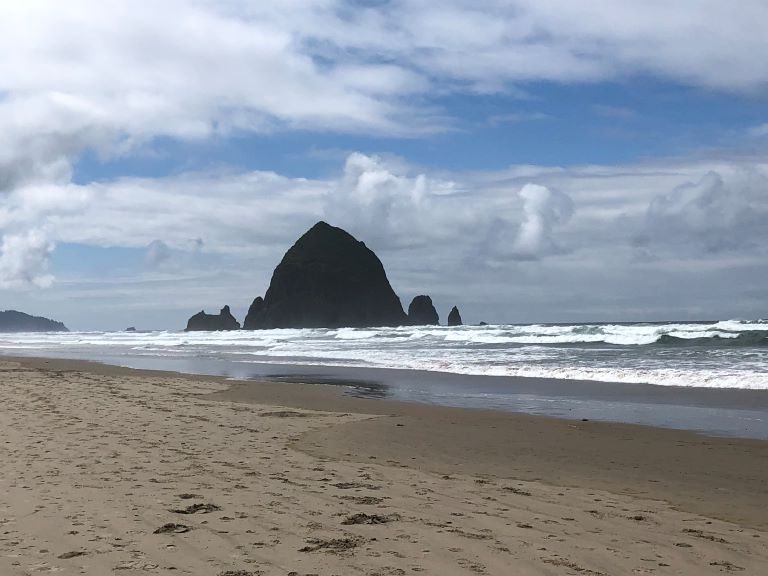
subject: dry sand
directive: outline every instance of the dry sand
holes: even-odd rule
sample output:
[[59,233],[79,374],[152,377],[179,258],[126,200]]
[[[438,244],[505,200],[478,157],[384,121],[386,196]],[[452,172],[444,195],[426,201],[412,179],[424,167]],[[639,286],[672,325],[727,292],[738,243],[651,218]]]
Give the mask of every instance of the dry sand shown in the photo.
[[768,573],[768,442],[715,439],[669,430],[414,406],[345,398],[329,387],[250,383],[234,385],[220,380],[124,370],[79,362],[0,360],[0,574],[107,574],[276,575],[544,574],[561,575]]

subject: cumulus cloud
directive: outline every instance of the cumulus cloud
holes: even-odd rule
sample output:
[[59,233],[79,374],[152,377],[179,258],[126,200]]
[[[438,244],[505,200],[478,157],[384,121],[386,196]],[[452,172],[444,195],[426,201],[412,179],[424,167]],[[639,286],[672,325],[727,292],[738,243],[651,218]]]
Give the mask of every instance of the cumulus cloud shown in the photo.
[[150,14],[127,0],[0,2],[0,52],[14,56],[0,60],[0,189],[39,170],[62,170],[86,148],[107,155],[124,154],[159,136],[191,140],[234,133],[303,129],[387,135],[415,135],[446,129],[446,119],[428,105],[430,94],[460,91],[517,91],[521,83],[541,81],[574,82],[612,80],[634,75],[652,75],[685,84],[731,91],[757,91],[768,85],[768,69],[753,55],[768,52],[768,41],[761,24],[768,19],[768,5],[761,0],[742,0],[737,11],[724,2],[710,2],[704,10],[698,0],[683,0],[672,4],[623,1],[579,3],[563,0],[470,1],[448,0],[437,5],[417,0],[362,5],[352,0],[270,0],[258,1],[167,0],[154,6]]
[[[648,255],[665,250],[670,260],[731,266],[729,247],[740,247],[742,260],[764,255],[766,245],[765,166],[758,161],[678,161],[625,166],[516,167],[485,173],[425,173],[399,161],[360,154],[350,155],[339,175],[321,179],[292,178],[270,172],[191,172],[157,179],[120,177],[105,182],[73,183],[73,165],[85,150],[106,158],[141,153],[157,138],[198,142],[240,134],[303,130],[383,136],[419,136],[452,128],[433,98],[463,92],[519,93],[530,82],[580,83],[643,77],[725,92],[758,93],[768,87],[768,69],[756,55],[768,52],[768,36],[763,32],[768,6],[763,0],[742,0],[737,11],[729,3],[686,0],[675,2],[525,0],[358,2],[351,0],[166,0],[146,12],[127,0],[0,2],[0,52],[14,56],[0,59],[0,286],[47,285],[52,280],[45,268],[55,242],[146,250],[148,261],[167,266],[179,254],[196,252],[189,238],[200,238],[209,254],[224,254],[240,265],[249,257],[268,270],[296,234],[323,216],[386,249],[391,274],[426,290],[414,269],[429,269],[463,284],[472,283],[492,238],[502,247],[498,259],[538,259],[539,270],[578,254],[580,270],[609,261],[618,269],[633,258],[632,236],[639,231]],[[506,109],[489,123],[537,120],[544,116]],[[486,285],[509,286],[500,265]],[[631,111],[597,107],[595,113],[629,118]],[[762,124],[748,131],[753,138],[766,135]],[[514,266],[530,270],[535,266],[522,262]]]
[[[374,237],[381,241],[397,242],[398,237],[412,241],[418,234],[422,224],[424,214],[430,210],[429,206],[433,183],[423,174],[412,177],[397,173],[380,158],[353,152],[346,160],[342,176],[330,189],[326,195],[324,210],[326,218],[352,230],[363,231],[370,237]],[[404,238],[404,232],[411,232]]]
[[698,180],[683,183],[669,192],[657,195],[648,206],[644,232],[638,238],[638,244],[683,244],[690,243],[709,252],[748,248],[763,244],[768,235],[768,175],[756,168],[738,170],[726,176],[716,171],[709,171]]
[[523,219],[512,247],[512,253],[516,256],[523,259],[535,259],[560,250],[553,237],[553,228],[568,222],[573,213],[573,203],[569,196],[558,191],[536,184],[526,184],[518,193],[523,202]]
[[0,203],[0,229],[19,230],[44,226],[51,238],[64,243],[106,247],[119,246],[143,249],[146,268],[168,272],[193,263],[204,242],[207,253],[240,257],[268,253],[274,260],[296,235],[321,217],[346,229],[380,249],[392,251],[456,244],[454,255],[462,258],[481,249],[491,228],[506,236],[506,250],[516,258],[538,258],[558,251],[553,230],[567,221],[572,206],[567,196],[552,189],[532,184],[522,187],[518,198],[510,197],[510,185],[491,186],[415,172],[402,161],[355,153],[348,156],[338,177],[325,180],[290,178],[270,172],[188,173],[166,178],[126,178],[87,184],[31,185],[18,189]]
[[45,288],[52,284],[53,278],[47,271],[49,259],[54,249],[54,244],[42,230],[36,229],[22,233],[5,235],[0,246],[0,288],[22,288],[30,286]]
[[20,188],[0,202],[0,230],[10,233],[43,227],[55,242],[107,247],[122,246],[145,250],[148,263],[166,264],[177,255],[195,253],[204,242],[207,253],[241,257],[257,253],[274,259],[302,231],[321,218],[341,226],[379,248],[392,252],[446,248],[440,258],[457,262],[468,257],[477,262],[489,255],[502,259],[531,260],[565,252],[587,252],[609,246],[618,254],[623,246],[642,244],[650,249],[686,250],[694,244],[710,252],[738,246],[747,251],[766,244],[768,215],[768,166],[722,162],[619,166],[589,166],[568,168],[519,166],[496,172],[432,174],[416,170],[401,160],[352,153],[335,176],[325,179],[292,178],[270,172],[192,172],[161,178],[125,178],[88,184],[32,185]]
[[[6,235],[1,286],[46,285],[51,280],[44,267],[53,243],[133,248],[159,266],[120,271],[130,275],[131,292],[117,290],[102,297],[138,310],[153,293],[152,309],[165,305],[170,310],[180,309],[178,322],[195,300],[244,306],[267,286],[272,269],[297,236],[320,218],[345,227],[380,254],[394,288],[404,298],[428,292],[442,311],[459,302],[474,321],[493,319],[513,301],[526,301],[525,309],[503,319],[522,321],[616,318],[618,306],[633,318],[676,315],[684,301],[652,299],[662,281],[682,293],[693,283],[702,287],[701,302],[715,303],[731,286],[725,279],[740,278],[741,302],[757,315],[762,301],[756,287],[767,280],[764,264],[768,245],[767,166],[750,160],[669,162],[636,165],[556,167],[523,165],[492,172],[427,173],[396,159],[354,154],[338,167],[338,174],[322,179],[293,178],[269,172],[190,172],[162,178],[123,178],[95,184],[28,185],[0,201],[0,227]],[[47,298],[69,310],[68,285],[55,285]],[[156,282],[187,282],[183,301],[170,286],[157,297]],[[82,289],[82,310],[88,309],[96,288]],[[602,278],[599,288],[594,287],[596,273]],[[745,314],[729,306],[727,314]],[[153,284],[140,284],[144,273]]]

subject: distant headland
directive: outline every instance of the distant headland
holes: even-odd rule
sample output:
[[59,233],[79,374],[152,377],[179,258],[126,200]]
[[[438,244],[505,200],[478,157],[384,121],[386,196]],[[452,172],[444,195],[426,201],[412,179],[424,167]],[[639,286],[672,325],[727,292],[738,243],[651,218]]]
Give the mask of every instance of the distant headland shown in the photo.
[[62,323],[44,317],[34,316],[14,310],[7,310],[5,311],[0,311],[0,332],[10,333],[11,332],[69,332],[68,328]]
[[[380,259],[366,245],[344,230],[321,221],[304,233],[285,254],[275,269],[269,286],[265,294],[254,299],[243,322],[242,329],[366,327],[439,324],[439,317],[428,295],[416,295],[405,314],[400,299],[392,288]],[[189,319],[186,330],[238,330],[240,326],[226,305],[219,315],[210,315],[202,311]],[[450,318],[453,326],[461,322],[458,310]]]

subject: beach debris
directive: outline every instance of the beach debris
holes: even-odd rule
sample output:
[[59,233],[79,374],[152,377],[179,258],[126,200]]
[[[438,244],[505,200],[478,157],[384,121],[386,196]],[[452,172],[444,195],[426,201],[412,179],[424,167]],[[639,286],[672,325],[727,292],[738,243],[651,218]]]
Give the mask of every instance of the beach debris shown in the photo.
[[72,551],[61,554],[57,557],[60,559],[69,559],[77,557],[86,555],[87,553],[83,551]]
[[359,505],[374,505],[381,504],[384,500],[384,498],[369,496],[356,496],[347,495],[339,497],[341,498],[355,503]]
[[542,559],[543,563],[555,566],[565,567],[581,574],[592,576],[607,576],[605,572],[593,570],[580,566],[574,562],[566,558],[561,558],[546,558]]
[[735,565],[728,561],[714,561],[710,562],[710,566],[714,566],[719,567],[726,571],[744,571],[745,568]]
[[513,493],[514,494],[522,496],[532,496],[532,494],[528,491],[520,489],[515,487],[509,486],[504,486],[506,487],[502,487],[502,490]]
[[221,510],[221,507],[214,504],[206,503],[196,503],[198,504],[193,504],[182,509],[173,509],[169,511],[180,514],[195,514],[200,513],[205,514]]
[[255,572],[243,570],[228,570],[226,571],[220,572],[218,576],[255,576],[261,572]]
[[492,535],[483,530],[483,533],[474,533],[465,531],[459,528],[453,528],[446,531],[471,539],[480,540],[488,539],[492,537]]
[[394,521],[399,520],[400,516],[396,514],[386,515],[371,514],[371,515],[364,513],[357,513],[348,517],[342,521],[342,525],[353,525],[366,524],[370,525],[385,524]]
[[724,543],[728,543],[727,540],[717,536],[703,532],[702,530],[694,529],[683,529],[683,533],[689,534],[696,537],[708,540],[713,542]]
[[259,416],[264,417],[291,418],[298,418],[309,417],[313,414],[301,412],[286,410],[282,410],[280,411],[275,411],[265,412],[259,413]]
[[374,485],[365,483],[357,482],[339,482],[331,485],[337,488],[342,490],[353,489],[364,488],[372,490],[378,490],[382,487]]
[[194,499],[203,498],[200,495],[192,493],[182,493],[177,495],[179,499],[185,500],[190,499]]
[[324,539],[316,538],[308,539],[307,542],[308,545],[300,549],[299,552],[306,552],[325,551],[334,553],[338,553],[348,551],[358,547],[366,541],[363,537],[345,537],[344,538]]
[[191,529],[190,527],[183,524],[173,523],[167,523],[154,531],[153,534],[167,534],[172,533],[177,534],[189,532]]

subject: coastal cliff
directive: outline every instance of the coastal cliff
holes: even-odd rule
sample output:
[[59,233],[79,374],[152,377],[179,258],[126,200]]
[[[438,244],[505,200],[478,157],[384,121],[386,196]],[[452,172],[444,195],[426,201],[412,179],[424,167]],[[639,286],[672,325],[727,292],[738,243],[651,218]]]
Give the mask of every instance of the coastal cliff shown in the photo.
[[34,316],[14,310],[7,310],[5,311],[0,311],[0,332],[69,332],[68,328],[63,323],[43,317]]

